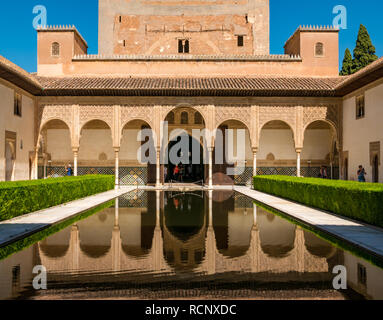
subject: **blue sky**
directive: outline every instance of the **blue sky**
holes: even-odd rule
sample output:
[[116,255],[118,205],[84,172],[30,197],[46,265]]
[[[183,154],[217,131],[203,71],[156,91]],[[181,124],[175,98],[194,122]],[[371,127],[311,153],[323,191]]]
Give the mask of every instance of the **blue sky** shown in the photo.
[[[0,48],[0,54],[30,72],[36,71],[36,41],[36,33],[32,26],[34,16],[32,12],[34,6],[43,5],[47,8],[48,18],[48,24],[52,25],[69,24],[74,24],[89,44],[89,53],[98,53],[98,0],[67,0],[63,1],[55,0],[15,0],[13,1],[2,1],[0,16],[1,43]],[[383,56],[383,20],[382,16],[383,8],[383,0],[371,0],[367,2],[356,0],[320,0],[316,1],[300,0],[283,1],[279,0],[270,0],[271,10],[271,54],[283,53],[283,46],[286,41],[299,25],[331,25],[334,17],[332,12],[335,5],[344,5],[347,9],[348,29],[340,31],[340,58],[342,62],[345,48],[354,49],[359,25],[363,24],[367,27],[379,57]]]

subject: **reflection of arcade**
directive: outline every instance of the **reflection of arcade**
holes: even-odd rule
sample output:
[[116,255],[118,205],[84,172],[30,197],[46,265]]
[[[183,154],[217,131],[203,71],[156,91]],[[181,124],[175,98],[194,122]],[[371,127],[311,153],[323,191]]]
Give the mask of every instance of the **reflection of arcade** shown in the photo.
[[163,229],[164,243],[164,255],[167,262],[178,270],[194,269],[201,263],[205,254],[206,219],[204,210],[205,198],[203,193],[166,193],[164,200]]

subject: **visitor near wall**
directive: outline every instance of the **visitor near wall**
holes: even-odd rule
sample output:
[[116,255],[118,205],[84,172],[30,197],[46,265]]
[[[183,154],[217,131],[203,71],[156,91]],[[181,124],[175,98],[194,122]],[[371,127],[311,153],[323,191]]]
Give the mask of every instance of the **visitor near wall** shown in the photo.
[[358,181],[361,182],[366,182],[365,175],[367,174],[365,170],[361,164],[359,167],[359,169],[357,173],[358,177]]

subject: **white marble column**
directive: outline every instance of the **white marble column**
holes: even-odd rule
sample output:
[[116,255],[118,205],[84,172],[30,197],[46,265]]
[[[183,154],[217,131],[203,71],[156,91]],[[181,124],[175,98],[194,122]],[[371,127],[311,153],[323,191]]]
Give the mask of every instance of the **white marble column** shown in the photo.
[[296,151],[297,155],[297,177],[301,177],[301,151],[302,151],[301,149],[297,149]]
[[33,179],[36,180],[38,179],[38,148],[36,148],[35,151],[34,159],[33,170],[34,171],[33,176],[34,176]]
[[118,147],[114,148],[115,154],[115,189],[118,189],[120,184],[119,177],[119,154],[120,148],[116,148]]
[[79,149],[77,148],[73,148],[72,151],[73,149],[74,161],[74,165],[73,169],[74,171],[73,173],[77,178],[78,174],[78,153]]
[[257,176],[257,149],[253,149],[253,176]]

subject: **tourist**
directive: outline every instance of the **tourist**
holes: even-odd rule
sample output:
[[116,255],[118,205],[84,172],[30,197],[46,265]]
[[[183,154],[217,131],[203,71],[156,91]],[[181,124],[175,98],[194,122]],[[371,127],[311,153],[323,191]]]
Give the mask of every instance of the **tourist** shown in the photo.
[[357,173],[358,177],[358,181],[361,182],[366,182],[365,175],[367,174],[365,170],[361,164],[359,167],[359,169]]
[[328,178],[327,174],[327,170],[326,166],[321,166],[320,173],[320,178],[325,179],[327,179]]
[[176,165],[173,171],[173,175],[175,180],[178,181],[179,175],[180,170],[178,165]]
[[168,179],[168,169],[165,165],[164,170],[164,182],[166,183]]
[[66,169],[66,172],[67,176],[72,176],[73,175],[73,171],[70,163],[68,166],[69,167],[64,168]]

